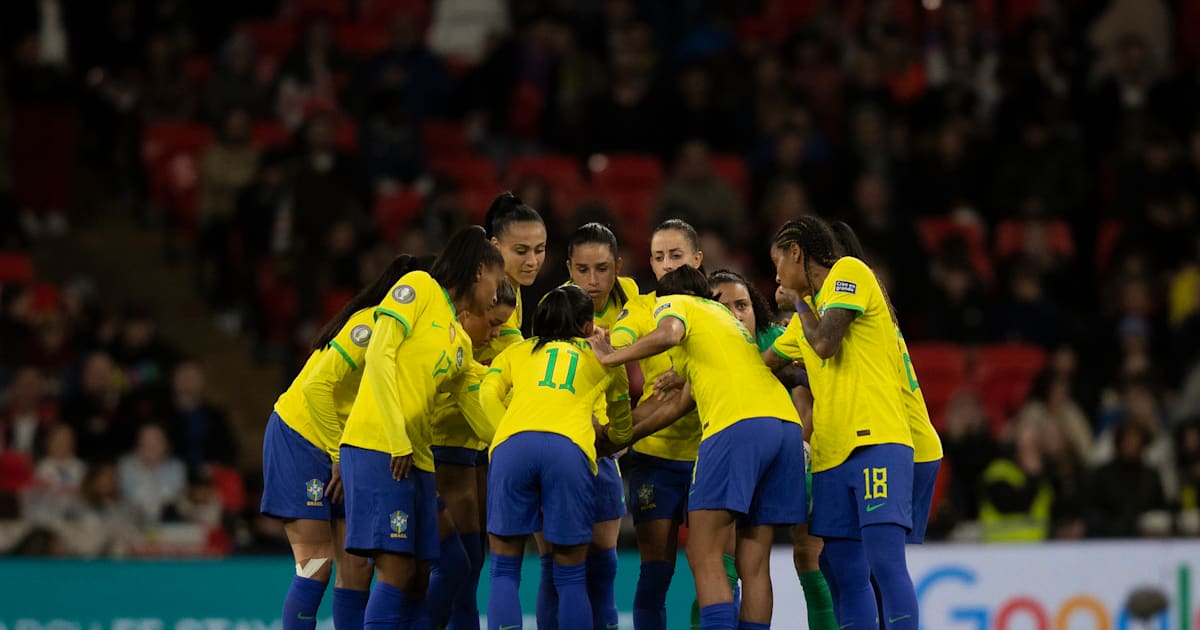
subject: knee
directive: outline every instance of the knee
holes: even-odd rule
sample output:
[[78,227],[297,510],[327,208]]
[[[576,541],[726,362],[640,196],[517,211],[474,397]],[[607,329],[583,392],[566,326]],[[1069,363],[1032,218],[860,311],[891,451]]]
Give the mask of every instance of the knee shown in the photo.
[[794,564],[797,570],[803,572],[807,572],[819,570],[819,562],[822,546],[820,540],[809,537],[809,538],[797,540],[793,547],[793,556]]
[[349,554],[341,554],[337,561],[336,579],[335,587],[355,590],[368,590],[371,583],[373,570],[370,562],[365,558]]
[[334,555],[331,543],[294,545],[293,548],[296,565],[296,576],[324,582],[328,582],[331,576]]

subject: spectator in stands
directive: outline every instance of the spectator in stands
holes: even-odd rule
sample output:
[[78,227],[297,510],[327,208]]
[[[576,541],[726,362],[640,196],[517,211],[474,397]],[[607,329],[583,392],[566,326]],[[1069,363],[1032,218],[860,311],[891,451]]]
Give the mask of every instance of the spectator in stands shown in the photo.
[[1151,511],[1166,509],[1167,502],[1159,472],[1144,463],[1146,448],[1151,438],[1143,426],[1135,422],[1121,422],[1108,437],[1114,445],[1115,457],[1095,470],[1092,476],[1089,505],[1089,535],[1100,537],[1133,537],[1143,534],[1142,516]]
[[948,493],[949,505],[955,517],[964,520],[971,520],[978,517],[982,474],[987,465],[996,456],[997,446],[991,434],[983,404],[973,392],[963,391],[951,398],[947,406],[944,429],[942,434],[946,462],[952,472]]
[[373,104],[372,112],[366,119],[361,131],[362,136],[361,149],[367,189],[377,194],[394,191],[402,185],[411,183],[425,172],[425,159],[417,121],[409,111],[404,92],[397,90],[376,93],[372,100]]
[[650,45],[651,34],[648,26],[642,23],[635,23],[612,36],[621,40],[623,45],[611,50],[609,81],[607,88],[590,106],[586,126],[589,130],[588,152],[620,152],[654,153],[663,150],[660,117],[663,106],[656,85],[657,57]]
[[1112,54],[1111,72],[1094,90],[1089,99],[1088,114],[1088,137],[1093,150],[1125,160],[1136,159],[1143,147],[1154,121],[1166,119],[1169,114],[1158,67],[1156,68],[1148,40],[1144,35],[1123,30],[1113,41],[1110,47]]
[[928,289],[924,280],[927,268],[917,235],[910,221],[895,207],[884,179],[871,173],[863,173],[855,183],[853,215],[849,223],[854,226],[873,266],[882,264],[892,269],[895,283],[891,285],[891,297],[895,306],[902,312],[906,312],[909,306],[917,302]]
[[422,121],[444,113],[450,92],[450,78],[443,61],[426,47],[421,38],[421,26],[415,16],[403,12],[394,15],[391,27],[389,47],[366,63],[355,90],[358,98],[364,101],[357,104],[356,110],[360,117],[370,117],[374,114],[393,109],[412,125],[419,126]]
[[1026,404],[1017,415],[1014,421],[1018,427],[1027,426],[1037,431],[1043,431],[1047,426],[1054,425],[1056,433],[1054,439],[1067,441],[1063,450],[1083,459],[1093,452],[1092,428],[1076,401],[1072,397],[1071,382],[1068,376],[1062,375],[1050,369],[1045,369],[1036,376]]
[[328,110],[337,109],[339,75],[347,69],[346,60],[335,44],[331,25],[323,16],[315,16],[304,25],[302,42],[284,58],[278,71],[274,97],[276,113],[282,123],[290,129],[295,129],[303,123],[307,112],[314,107]]
[[977,215],[982,211],[980,200],[985,189],[985,173],[971,148],[969,140],[958,125],[946,122],[936,133],[933,153],[918,164],[916,171],[916,182],[913,187],[916,214],[926,216],[944,216],[954,212],[965,212]]
[[752,175],[752,199],[760,203],[765,199],[767,192],[775,187],[779,182],[790,181],[797,181],[802,184],[810,200],[818,207],[827,199],[828,184],[822,181],[821,170],[808,159],[806,139],[802,129],[787,124],[774,138],[770,156]]
[[735,246],[740,245],[746,233],[743,207],[736,191],[728,183],[716,176],[713,170],[708,146],[701,140],[691,140],[682,145],[677,158],[673,176],[666,180],[659,194],[657,203],[656,224],[671,218],[682,218],[701,232],[715,232],[722,235],[726,242]]
[[165,432],[159,424],[145,424],[139,430],[135,450],[120,459],[117,468],[121,499],[137,510],[139,521],[145,526],[157,525],[162,520],[166,509],[175,505],[186,491],[186,468],[180,460],[170,455],[170,445]]
[[1027,258],[1023,257],[1012,265],[1009,274],[1009,289],[1006,302],[1001,308],[996,322],[1000,328],[997,337],[1002,341],[1012,343],[1023,343],[1051,348],[1063,340],[1065,323],[1060,308],[1056,302],[1047,297],[1041,270]]
[[1180,511],[1200,511],[1200,417],[1192,417],[1180,423],[1175,434],[1175,460],[1180,482],[1180,487],[1177,504]]
[[146,59],[141,78],[139,94],[143,120],[150,122],[187,121],[193,118],[197,110],[198,100],[193,86],[184,72],[181,56],[168,34],[160,32],[152,35],[148,41]]
[[129,554],[130,549],[141,537],[137,526],[138,518],[137,512],[122,500],[118,467],[107,461],[94,463],[89,466],[81,487],[81,499],[77,508],[66,512],[58,527],[58,539],[64,553],[88,558],[101,557],[121,557]]
[[252,143],[251,118],[246,110],[234,109],[225,113],[214,142],[201,156],[197,195],[197,206],[200,235],[200,285],[207,293],[211,306],[227,311],[232,304],[234,275],[231,265],[232,252],[229,247],[238,198],[242,191],[251,184],[258,169],[261,151]]
[[730,152],[742,148],[737,128],[733,122],[731,113],[722,107],[718,99],[709,70],[699,63],[690,63],[678,73],[674,92],[664,122],[667,126],[666,141],[668,146],[679,146],[691,140],[701,140],[711,149],[718,152]]
[[235,465],[237,458],[237,443],[233,436],[225,410],[207,400],[205,372],[196,361],[184,361],[176,367],[173,375],[171,404],[164,428],[176,455],[189,469],[200,468],[208,464]]
[[26,366],[18,369],[9,384],[6,398],[7,402],[0,415],[0,441],[10,450],[21,453],[28,457],[33,457],[44,435],[56,420],[56,409],[51,400],[45,399],[43,375],[34,367]]
[[136,304],[128,305],[123,314],[120,334],[112,353],[113,357],[124,373],[131,391],[139,393],[152,392],[166,387],[168,375],[176,362],[176,352],[159,334],[157,322],[149,307]]
[[1052,422],[1039,425],[1037,429],[1041,448],[1044,455],[1046,474],[1054,494],[1054,499],[1051,511],[1051,522],[1050,537],[1058,539],[1080,539],[1086,536],[1087,472],[1085,461],[1086,451],[1079,451],[1068,435],[1068,429],[1062,424]]
[[581,45],[574,25],[559,22],[555,25],[552,38],[557,61],[551,96],[554,105],[549,112],[546,134],[547,144],[559,151],[575,155],[585,152],[590,131],[587,127],[588,108],[605,90],[605,66],[594,53]]
[[79,491],[86,470],[84,462],[77,457],[74,430],[67,424],[56,424],[48,429],[43,440],[42,455],[35,468],[35,476],[41,488],[53,494],[64,495],[76,495]]
[[65,399],[62,408],[62,420],[73,428],[77,439],[80,456],[87,460],[104,459],[114,459],[132,445],[134,429],[132,423],[121,416],[122,387],[121,383],[122,375],[115,369],[112,359],[105,352],[94,352],[85,358],[82,365],[79,391]]
[[942,250],[932,269],[931,291],[926,302],[926,327],[931,338],[962,343],[980,342],[988,337],[987,314],[988,310],[982,281],[971,263],[965,238],[951,236],[944,239]]
[[988,542],[1036,542],[1046,539],[1050,532],[1055,498],[1054,488],[1047,473],[1045,457],[1040,443],[1041,435],[1032,427],[1020,426],[1015,431],[1010,453],[993,460],[982,473],[981,484],[980,522],[983,527],[984,540]]
[[[1050,123],[1042,109],[1049,106],[1038,103],[1029,106],[1030,112],[1021,114],[1023,118],[1013,147],[997,165],[993,186],[995,193],[989,212],[996,218],[1010,216],[1019,209],[1028,197],[1035,196],[1041,200],[1040,206],[1048,218],[1062,218],[1074,216],[1084,199],[1086,179],[1081,152],[1069,136]],[[997,139],[1001,142],[1012,141],[1002,137]]]
[[77,359],[75,341],[68,323],[62,312],[55,306],[38,304],[38,292],[34,290],[33,319],[36,323],[36,332],[26,339],[24,344],[24,362],[38,367],[49,381],[49,386],[55,390],[59,389]]
[[937,87],[953,84],[970,90],[978,99],[977,115],[982,119],[986,119],[999,95],[995,79],[996,70],[999,63],[998,56],[985,37],[976,27],[977,21],[971,6],[968,2],[947,2],[944,11],[944,20],[940,35],[927,47],[925,55],[925,68],[930,86]]
[[443,0],[433,4],[433,14],[428,36],[431,48],[443,57],[463,63],[473,64],[481,61],[494,44],[509,31],[509,18],[505,3],[500,0]]
[[1122,388],[1119,407],[1105,414],[1101,421],[1103,430],[1097,438],[1091,459],[1093,465],[1100,466],[1119,458],[1123,455],[1119,450],[1122,444],[1116,431],[1124,424],[1138,427],[1139,454],[1143,456],[1143,463],[1157,474],[1160,486],[1168,499],[1176,497],[1177,483],[1173,458],[1174,452],[1164,413],[1154,384],[1145,373],[1129,377]]
[[267,86],[258,78],[257,55],[253,41],[247,33],[238,29],[230,37],[217,57],[215,66],[205,88],[205,107],[207,118],[215,124],[222,121],[227,111],[243,110],[256,119],[265,118],[269,110]]

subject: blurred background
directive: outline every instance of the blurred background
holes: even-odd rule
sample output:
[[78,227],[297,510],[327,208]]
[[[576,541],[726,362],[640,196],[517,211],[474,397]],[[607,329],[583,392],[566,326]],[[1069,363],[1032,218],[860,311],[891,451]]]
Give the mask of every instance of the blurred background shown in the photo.
[[[1200,537],[1200,0],[249,0],[235,3],[186,0],[8,0],[0,7],[0,553],[84,557],[210,556],[288,552],[279,523],[258,516],[261,434],[273,402],[305,359],[305,345],[318,326],[398,252],[433,253],[457,227],[479,222],[492,196],[510,188],[544,214],[551,234],[546,266],[525,303],[566,279],[564,238],[586,220],[610,223],[623,243],[625,271],[649,289],[648,236],[662,218],[684,217],[701,231],[707,267],[744,270],[768,296],[775,292],[767,239],[785,220],[809,213],[855,226],[899,310],[923,390],[947,449],[931,533],[934,539],[987,542],[996,517],[1023,516],[1036,525],[1027,538]],[[995,461],[1016,465],[1021,479],[996,474]]]

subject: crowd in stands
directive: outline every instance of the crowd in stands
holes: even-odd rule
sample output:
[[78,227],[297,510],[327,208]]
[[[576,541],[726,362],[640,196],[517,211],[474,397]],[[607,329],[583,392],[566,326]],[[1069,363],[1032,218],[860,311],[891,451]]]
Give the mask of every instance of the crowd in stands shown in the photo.
[[[0,7],[0,120],[0,248],[16,253],[89,218],[72,196],[80,166],[101,175],[111,195],[170,238],[169,257],[194,260],[195,280],[221,328],[254,340],[259,356],[292,374],[314,329],[397,252],[433,252],[458,226],[479,221],[492,195],[510,188],[547,218],[551,247],[534,296],[565,279],[563,235],[590,219],[612,224],[623,242],[625,271],[649,285],[646,249],[650,227],[664,218],[683,217],[701,230],[706,266],[740,269],[773,294],[767,237],[786,220],[806,213],[845,220],[857,229],[895,304],[947,455],[935,526],[941,536],[961,535],[983,513],[1045,513],[1051,537],[1200,534],[1200,4],[1192,0],[766,0],[742,1],[265,0],[206,4],[185,0],[19,1]],[[211,509],[213,472],[235,463],[223,413],[203,404],[203,369],[155,341],[153,316],[137,308],[118,316],[91,311],[86,286],[47,287],[18,274],[0,279],[4,309],[0,370],[0,443],[47,498],[24,520],[52,533],[72,514],[86,514],[124,544],[158,520],[214,523],[231,512]]]

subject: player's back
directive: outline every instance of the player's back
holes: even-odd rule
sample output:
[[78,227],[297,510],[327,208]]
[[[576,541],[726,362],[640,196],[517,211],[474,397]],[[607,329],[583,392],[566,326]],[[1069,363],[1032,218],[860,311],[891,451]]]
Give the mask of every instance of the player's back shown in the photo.
[[699,411],[704,439],[740,420],[758,417],[773,417],[800,424],[799,417],[786,390],[762,361],[755,340],[730,311],[718,302],[689,295],[660,296],[654,315],[656,323],[668,317],[679,319],[686,329],[680,346],[685,356],[676,367],[690,384]]
[[553,433],[568,437],[595,461],[595,434],[592,422],[593,412],[601,408],[613,419],[612,403],[624,403],[624,411],[615,412],[624,421],[628,421],[628,382],[623,369],[608,369],[599,363],[585,340],[579,339],[552,341],[539,346],[536,337],[510,347],[496,357],[484,380],[481,395],[511,399],[499,422],[492,444],[493,449],[506,439],[518,433],[529,431]]
[[934,427],[905,341],[898,326],[896,332],[898,345],[901,356],[901,396],[914,448],[914,462],[919,463],[939,460],[944,456],[940,439]]

